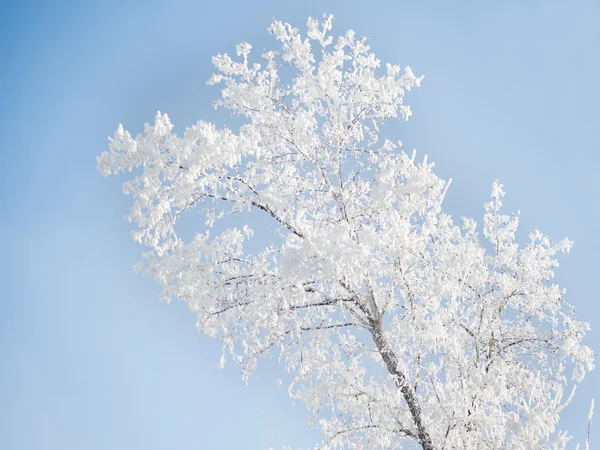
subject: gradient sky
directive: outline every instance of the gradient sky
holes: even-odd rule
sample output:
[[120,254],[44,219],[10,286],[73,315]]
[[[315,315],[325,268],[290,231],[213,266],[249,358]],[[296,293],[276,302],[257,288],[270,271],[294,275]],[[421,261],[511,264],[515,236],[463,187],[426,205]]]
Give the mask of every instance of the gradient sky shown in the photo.
[[[426,75],[421,87],[406,97],[414,112],[410,122],[393,127],[393,136],[436,162],[436,174],[454,180],[446,198],[446,210],[454,216],[481,217],[495,179],[506,186],[505,211],[521,211],[521,239],[536,227],[556,239],[568,237],[576,243],[572,253],[563,257],[557,276],[578,315],[593,325],[586,342],[600,350],[599,260],[600,250],[600,156],[600,2],[591,0],[421,1],[271,1],[246,2],[198,1],[2,2],[0,9],[0,53],[2,160],[0,229],[2,236],[0,326],[0,448],[7,450],[83,450],[252,449],[312,447],[320,436],[304,422],[305,410],[273,387],[280,370],[268,360],[246,386],[234,365],[218,371],[219,344],[196,336],[195,317],[180,303],[159,303],[157,285],[132,271],[143,249],[129,238],[130,225],[124,219],[131,201],[120,193],[123,178],[101,178],[95,160],[120,122],[135,134],[160,110],[168,113],[179,132],[199,120],[223,120],[211,107],[218,90],[204,84],[212,73],[211,56],[220,52],[235,53],[235,44],[248,40],[257,51],[277,45],[265,30],[273,17],[303,28],[308,15],[334,14],[334,35],[350,28],[367,37],[381,61],[411,66],[417,75]],[[600,401],[599,370],[586,379],[561,423],[580,441],[584,440],[589,399]],[[599,425],[592,427],[592,447],[600,445]]]

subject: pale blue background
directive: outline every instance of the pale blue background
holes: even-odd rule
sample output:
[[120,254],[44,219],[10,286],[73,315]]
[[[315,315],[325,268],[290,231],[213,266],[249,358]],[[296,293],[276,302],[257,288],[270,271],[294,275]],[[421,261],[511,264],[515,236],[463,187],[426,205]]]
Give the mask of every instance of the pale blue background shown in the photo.
[[[600,3],[589,0],[436,1],[236,1],[153,2],[3,2],[0,11],[1,175],[0,438],[1,450],[126,449],[263,449],[285,445],[310,447],[320,437],[304,423],[302,406],[293,407],[285,392],[272,387],[278,373],[274,363],[267,363],[246,387],[234,366],[217,371],[218,344],[195,338],[194,317],[180,304],[159,304],[156,285],[130,270],[143,250],[129,238],[130,225],[123,219],[131,202],[121,194],[121,178],[101,178],[94,158],[102,152],[119,122],[135,133],[160,110],[168,112],[179,132],[200,118],[214,119],[211,103],[218,91],[203,84],[212,72],[210,57],[219,52],[235,53],[234,45],[246,39],[259,51],[274,44],[265,30],[273,16],[303,27],[308,15],[335,14],[334,33],[352,28],[360,35],[367,35],[381,61],[411,65],[416,74],[426,74],[422,87],[408,95],[414,118],[392,130],[405,146],[430,155],[440,176],[454,180],[447,197],[447,210],[455,216],[480,216],[495,178],[505,183],[507,211],[522,210],[521,238],[536,227],[556,238],[568,237],[576,242],[572,254],[564,257],[558,276],[579,316],[593,323],[588,342],[600,350],[599,289],[600,100]],[[597,372],[586,380],[562,423],[582,441],[590,397],[600,401],[600,385]],[[600,445],[598,425],[592,428],[593,447]]]

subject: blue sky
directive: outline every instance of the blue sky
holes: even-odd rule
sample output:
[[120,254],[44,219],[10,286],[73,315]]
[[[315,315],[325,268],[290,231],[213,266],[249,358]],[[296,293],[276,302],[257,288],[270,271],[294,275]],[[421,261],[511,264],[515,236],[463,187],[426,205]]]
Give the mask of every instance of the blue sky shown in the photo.
[[[2,233],[0,332],[0,448],[9,450],[56,449],[265,449],[271,446],[311,447],[320,437],[304,423],[302,405],[292,405],[285,391],[273,388],[279,369],[268,360],[246,386],[233,365],[217,371],[219,344],[195,337],[194,316],[181,304],[160,304],[156,285],[131,270],[143,249],[129,238],[130,225],[124,219],[131,201],[120,193],[122,178],[101,178],[94,158],[107,148],[107,138],[120,122],[135,133],[160,110],[168,113],[179,132],[199,119],[224,120],[211,109],[218,90],[204,84],[212,72],[210,57],[219,52],[235,53],[235,44],[248,40],[258,51],[275,45],[265,29],[273,17],[302,27],[309,15],[335,14],[334,35],[350,28],[367,37],[381,61],[411,66],[416,74],[426,75],[421,87],[408,96],[414,118],[390,130],[406,147],[428,154],[441,178],[454,178],[445,203],[451,215],[480,218],[495,178],[505,185],[507,211],[521,210],[521,238],[537,227],[556,239],[568,237],[576,243],[572,253],[563,258],[557,277],[578,314],[593,324],[587,342],[600,350],[599,264],[600,128],[600,1],[392,1],[212,2],[179,0],[168,2],[3,2],[0,8],[0,52],[2,160],[0,229]],[[561,423],[582,441],[590,397],[600,398],[600,377],[594,372],[583,384]],[[592,440],[600,442],[599,426],[592,426]]]

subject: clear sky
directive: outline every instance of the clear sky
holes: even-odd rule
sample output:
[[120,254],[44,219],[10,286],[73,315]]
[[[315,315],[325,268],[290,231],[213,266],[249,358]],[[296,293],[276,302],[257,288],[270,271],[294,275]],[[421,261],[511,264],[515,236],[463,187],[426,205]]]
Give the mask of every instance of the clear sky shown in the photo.
[[[124,219],[131,201],[120,193],[122,178],[101,178],[95,160],[120,122],[136,134],[160,110],[168,113],[179,132],[199,119],[218,120],[210,106],[218,91],[204,84],[211,74],[210,56],[220,52],[235,53],[235,44],[248,40],[258,51],[276,45],[266,30],[273,17],[303,27],[309,15],[334,14],[334,35],[350,28],[367,37],[381,61],[411,66],[417,75],[426,75],[421,87],[406,97],[414,112],[411,120],[392,129],[395,138],[436,162],[437,175],[454,179],[445,204],[451,215],[480,218],[495,178],[506,186],[505,211],[521,211],[521,238],[537,227],[556,239],[568,237],[576,243],[572,253],[564,257],[557,275],[578,315],[593,324],[587,342],[600,351],[600,211],[600,86],[600,2],[592,0],[416,1],[175,1],[108,1],[2,2],[0,9],[1,176],[0,343],[0,448],[7,450],[110,450],[264,449],[283,445],[310,448],[320,437],[305,424],[303,407],[290,403],[286,391],[273,388],[279,369],[268,360],[246,386],[234,365],[218,371],[219,345],[196,336],[195,318],[182,304],[158,302],[158,287],[131,269],[143,250],[129,238],[130,225]],[[589,399],[600,400],[599,370],[585,381],[561,423],[580,441],[584,440]],[[592,447],[600,445],[600,415],[596,415]]]

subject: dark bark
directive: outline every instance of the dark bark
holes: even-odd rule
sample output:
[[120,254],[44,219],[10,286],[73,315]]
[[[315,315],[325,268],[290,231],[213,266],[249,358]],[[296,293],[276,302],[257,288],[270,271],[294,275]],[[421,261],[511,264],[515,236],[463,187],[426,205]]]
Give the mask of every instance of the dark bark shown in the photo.
[[371,332],[377,348],[383,359],[388,369],[389,373],[393,375],[397,386],[400,390],[407,404],[417,431],[418,440],[424,450],[435,450],[431,438],[428,433],[423,422],[422,412],[415,392],[410,385],[404,373],[398,369],[398,359],[386,340],[381,327],[381,319],[375,322],[371,328]]

